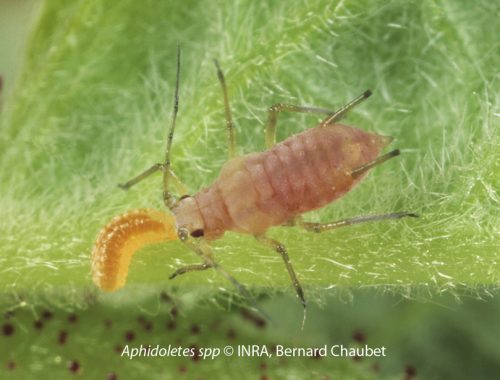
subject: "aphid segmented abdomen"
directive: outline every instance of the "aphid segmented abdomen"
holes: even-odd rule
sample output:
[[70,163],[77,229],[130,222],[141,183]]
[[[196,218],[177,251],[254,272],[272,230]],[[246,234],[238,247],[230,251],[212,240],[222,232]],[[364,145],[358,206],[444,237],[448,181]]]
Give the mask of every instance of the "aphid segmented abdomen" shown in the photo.
[[219,176],[215,183],[192,197],[181,201],[175,212],[179,224],[187,226],[191,230],[202,227],[207,238],[211,239],[219,237],[227,230],[257,234],[263,233],[271,226],[285,223],[297,215],[323,206],[342,196],[364,177],[351,178],[351,171],[376,158],[382,148],[390,142],[390,138],[342,125],[331,125],[324,127],[318,127],[290,137],[267,151],[250,154],[229,160],[223,167]]
[[273,147],[269,152],[274,154],[278,159],[276,167],[270,167],[268,173],[281,172],[280,176],[271,178],[275,194],[275,201],[283,203],[291,218],[297,214],[319,208],[339,198],[354,187],[363,177],[353,180],[350,172],[354,169],[361,166],[377,157],[381,149],[393,139],[342,125],[331,125],[326,127],[317,127],[291,137]]
[[[301,213],[322,207],[340,197],[350,190],[360,181],[361,177],[354,181],[350,174],[352,170],[377,157],[380,151],[392,139],[342,125],[330,125],[332,126],[314,128],[289,138],[273,147],[269,152],[274,154],[279,158],[278,165],[270,170],[269,173],[276,172],[282,173],[280,177],[271,178],[277,199],[286,200],[286,208],[290,213],[289,218]],[[290,189],[287,194],[281,189]],[[288,186],[281,184],[288,181]]]
[[[342,125],[331,125],[326,127],[318,127],[290,137],[264,152],[246,155],[240,158],[241,163],[232,163],[234,174],[222,173],[217,182],[224,193],[235,225],[233,229],[244,232],[261,233],[271,226],[285,223],[299,214],[322,207],[345,194],[361,180],[363,176],[353,179],[350,173],[353,169],[359,167],[376,158],[382,148],[393,139]],[[234,199],[238,207],[229,205]]]

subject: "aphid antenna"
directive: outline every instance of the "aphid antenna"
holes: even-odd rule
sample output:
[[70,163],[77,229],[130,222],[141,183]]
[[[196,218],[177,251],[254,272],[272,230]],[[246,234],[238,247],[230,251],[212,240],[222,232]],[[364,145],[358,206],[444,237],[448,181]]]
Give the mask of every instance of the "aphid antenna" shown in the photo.
[[170,197],[168,190],[168,185],[170,174],[170,167],[171,165],[170,156],[173,139],[178,111],[179,107],[179,92],[180,72],[181,56],[180,45],[178,42],[177,47],[177,55],[176,76],[176,80],[174,100],[174,106],[173,108],[171,125],[168,133],[167,138],[165,157],[165,161],[163,167],[163,176],[164,198],[165,200]]
[[226,128],[228,140],[228,153],[230,158],[235,157],[236,155],[236,146],[235,127],[233,122],[231,110],[229,102],[229,97],[226,84],[224,75],[217,60],[214,58],[214,63],[216,67],[217,73],[218,78],[222,88],[224,101],[224,106],[226,121]]

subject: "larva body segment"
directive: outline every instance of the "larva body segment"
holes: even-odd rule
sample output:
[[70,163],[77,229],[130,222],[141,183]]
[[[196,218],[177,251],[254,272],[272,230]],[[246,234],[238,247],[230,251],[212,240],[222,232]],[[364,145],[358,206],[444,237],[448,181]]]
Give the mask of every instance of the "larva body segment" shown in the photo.
[[92,254],[92,271],[94,283],[104,291],[114,291],[124,286],[128,272],[128,268],[133,254],[143,246],[154,243],[177,239],[174,217],[162,212],[151,209],[137,209],[116,217],[105,227],[101,231],[94,246]]
[[376,158],[380,151],[393,139],[342,125],[331,125],[310,129],[302,133],[292,136],[264,152],[250,154],[231,159],[224,165],[218,178],[213,184],[193,196],[181,200],[174,210],[178,227],[185,227],[190,231],[203,230],[206,239],[216,239],[229,230],[257,235],[264,233],[270,226],[283,224],[299,214],[322,207],[340,197],[353,188],[365,175],[353,178],[350,171]]

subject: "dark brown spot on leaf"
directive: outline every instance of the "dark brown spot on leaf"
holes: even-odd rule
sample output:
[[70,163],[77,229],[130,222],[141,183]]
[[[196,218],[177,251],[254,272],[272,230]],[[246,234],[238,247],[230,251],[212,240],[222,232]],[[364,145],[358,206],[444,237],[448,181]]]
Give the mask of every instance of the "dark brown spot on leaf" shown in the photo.
[[264,319],[257,315],[253,312],[247,309],[242,309],[241,312],[241,316],[242,314],[243,318],[253,323],[256,327],[260,328],[264,328],[266,326],[266,322]]
[[144,329],[144,330],[148,331],[152,331],[153,327],[153,323],[152,322],[147,320],[145,317],[141,316],[139,316],[137,320],[138,320],[139,324],[141,324]]
[[406,365],[405,368],[405,380],[409,380],[413,379],[416,375],[416,369],[414,366],[410,365]]
[[58,342],[60,345],[64,345],[66,343],[68,336],[68,332],[64,330],[59,331]]
[[365,343],[366,341],[366,337],[364,333],[360,330],[357,330],[353,332],[352,337],[356,342],[361,343]]
[[2,331],[4,336],[11,336],[13,335],[15,331],[15,326],[10,323],[4,323],[2,327]]
[[141,315],[137,317],[137,320],[139,324],[144,324],[146,321],[145,317]]
[[197,324],[193,324],[190,329],[191,333],[195,335],[200,333],[200,328]]
[[134,340],[135,338],[135,333],[133,331],[129,330],[127,331],[126,331],[124,335],[125,341],[130,342]]
[[235,339],[236,337],[236,331],[232,328],[228,330],[227,334],[227,338],[231,340]]
[[69,361],[67,366],[68,366],[69,371],[76,374],[77,373],[79,373],[81,369],[81,367],[78,361],[74,360],[70,361]]
[[172,316],[172,317],[176,318],[178,315],[178,311],[177,307],[172,307],[170,311],[170,313]]
[[49,320],[53,318],[53,313],[49,310],[44,310],[42,313],[42,318],[45,320]]
[[41,330],[44,326],[44,324],[42,320],[39,319],[34,321],[33,325],[36,330]]
[[161,301],[166,302],[171,302],[172,300],[170,296],[169,296],[167,292],[163,291],[160,293],[160,297]]
[[188,347],[193,350],[194,355],[191,357],[192,361],[197,362],[201,359],[201,355],[200,350],[196,345],[192,345],[192,346]]
[[314,355],[314,359],[318,360],[323,358],[320,353],[319,350],[316,350]]
[[168,330],[175,330],[176,326],[176,322],[174,321],[168,321],[166,326]]

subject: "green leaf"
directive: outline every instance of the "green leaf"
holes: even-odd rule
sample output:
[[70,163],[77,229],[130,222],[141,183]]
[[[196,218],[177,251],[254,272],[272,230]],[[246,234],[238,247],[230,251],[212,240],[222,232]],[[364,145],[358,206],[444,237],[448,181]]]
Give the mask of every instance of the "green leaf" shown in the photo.
[[[104,378],[112,372],[121,378],[168,378],[199,373],[218,378],[311,378],[341,378],[345,379],[402,378],[405,364],[415,365],[418,376],[454,378],[491,377],[496,366],[495,318],[499,302],[468,301],[460,312],[417,302],[401,302],[401,296],[444,302],[436,294],[483,296],[500,283],[499,253],[500,124],[498,4],[486,1],[338,1],[254,2],[249,0],[202,2],[52,0],[45,2],[27,47],[23,70],[13,93],[3,94],[0,131],[0,305],[7,310],[2,320],[0,377],[32,378],[48,372],[52,378],[67,378],[71,361],[78,360],[80,378]],[[359,187],[329,207],[304,216],[309,221],[329,221],[357,215],[405,210],[419,213],[421,218],[360,225],[316,235],[295,228],[275,227],[268,233],[285,244],[311,304],[304,333],[299,332],[301,305],[277,295],[279,289],[293,296],[289,278],[280,257],[248,236],[229,233],[214,244],[217,262],[253,291],[266,295],[258,302],[273,318],[266,329],[260,329],[235,306],[235,292],[223,276],[211,271],[187,274],[169,283],[167,276],[178,267],[199,260],[178,242],[148,247],[134,257],[127,286],[117,293],[102,295],[90,281],[90,254],[97,232],[114,216],[132,208],[162,207],[159,175],[124,193],[115,186],[162,159],[172,109],[176,43],[182,46],[181,101],[172,159],[174,168],[193,193],[213,182],[227,156],[222,96],[212,60],[217,57],[226,75],[241,153],[263,150],[267,107],[278,102],[313,105],[335,109],[370,87],[375,95],[348,115],[344,123],[397,138],[392,146],[401,148],[403,156],[375,169]],[[387,345],[391,350],[390,358],[357,362],[346,360],[231,358],[199,363],[183,358],[129,360],[114,354],[125,343],[127,330],[135,333],[134,347],[144,344],[213,346],[280,343],[294,348],[334,343],[351,344],[354,329],[365,330],[369,344]],[[317,124],[316,117],[285,113],[279,117],[279,140]],[[357,299],[356,308],[337,304],[337,298]],[[173,297],[167,302],[157,294],[166,288]],[[372,297],[392,289],[396,297]],[[368,297],[356,289],[369,287]],[[380,364],[381,372],[374,372],[372,364]],[[67,317],[70,310],[76,317],[76,323]]]
[[[27,50],[23,74],[2,112],[0,163],[1,210],[0,239],[1,287],[11,292],[62,289],[70,296],[90,287],[90,254],[96,234],[112,217],[131,208],[162,207],[160,177],[151,178],[125,193],[115,187],[161,159],[172,108],[176,43],[182,46],[181,101],[172,159],[174,168],[193,193],[214,181],[227,155],[222,97],[212,60],[216,56],[225,72],[235,119],[240,153],[262,150],[267,107],[278,102],[314,105],[336,109],[369,87],[376,94],[347,117],[344,123],[396,137],[394,145],[401,148],[403,156],[374,170],[360,186],[334,204],[305,216],[308,220],[327,221],[356,215],[406,210],[419,213],[422,218],[362,225],[318,235],[287,227],[272,228],[269,235],[284,243],[306,292],[315,300],[324,288],[370,286],[425,286],[437,291],[452,290],[459,286],[496,286],[499,282],[499,221],[500,155],[498,74],[498,8],[489,2],[448,1],[418,2],[383,1],[233,2],[167,2],[126,0],[111,3],[100,0],[62,1],[46,1]],[[214,244],[218,261],[243,284],[256,289],[291,289],[281,258],[249,237],[230,233]],[[159,289],[173,269],[199,259],[177,242],[145,249],[134,258],[128,284],[146,284]],[[316,117],[284,114],[279,118],[278,139],[316,125]],[[174,282],[181,288],[201,284],[216,291],[220,285],[230,287],[222,276],[210,272],[185,275]]]

